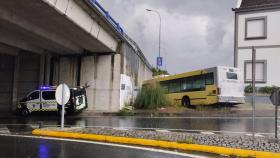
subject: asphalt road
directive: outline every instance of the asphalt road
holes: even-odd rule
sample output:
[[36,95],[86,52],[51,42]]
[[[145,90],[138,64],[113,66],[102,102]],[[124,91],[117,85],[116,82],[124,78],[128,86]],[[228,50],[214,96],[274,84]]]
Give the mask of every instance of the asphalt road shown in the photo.
[[[255,98],[257,99],[254,101],[258,104],[272,104],[270,100],[269,96],[257,96]],[[247,103],[251,103],[252,101],[252,96],[246,96],[245,99],[246,104]]]
[[[66,126],[85,127],[93,127],[98,126],[116,128],[120,128],[157,129],[161,129],[173,131],[194,132],[201,132],[210,131],[218,133],[237,134],[246,134],[252,132],[252,119],[249,117],[221,117],[223,118],[215,117],[114,117],[105,116],[101,117],[84,117],[80,118],[74,117],[66,117],[65,122]],[[12,133],[18,133],[26,131],[31,131],[33,126],[38,126],[39,121],[43,123],[45,127],[54,126],[56,127],[60,125],[60,119],[57,115],[38,116],[34,115],[27,118],[20,117],[6,118],[0,118],[0,134],[1,132],[1,127],[3,131],[8,130]],[[256,121],[256,132],[263,134],[273,135],[274,131],[274,117],[257,117],[255,123]]]
[[0,135],[0,157],[3,158],[206,158],[206,156],[197,156],[193,154],[188,154],[155,149],[151,149],[147,148],[137,147],[121,145],[84,141],[71,140],[61,139],[47,138],[31,137],[9,136]]

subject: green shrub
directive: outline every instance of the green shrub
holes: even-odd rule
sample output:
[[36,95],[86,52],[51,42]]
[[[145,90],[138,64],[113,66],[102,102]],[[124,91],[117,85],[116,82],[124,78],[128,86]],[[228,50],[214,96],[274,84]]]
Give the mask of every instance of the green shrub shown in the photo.
[[274,86],[267,86],[263,87],[260,87],[258,91],[258,92],[268,94],[270,94],[276,91],[280,90],[280,87]]
[[253,92],[253,88],[252,85],[247,85],[245,88],[245,93],[252,93]]
[[162,107],[169,105],[169,101],[165,93],[165,91],[159,84],[155,83],[151,83],[149,84],[144,86],[140,92],[138,94],[134,103],[134,107],[140,109],[154,109]]
[[132,109],[126,108],[124,108],[118,112],[117,115],[120,116],[134,116],[134,113]]

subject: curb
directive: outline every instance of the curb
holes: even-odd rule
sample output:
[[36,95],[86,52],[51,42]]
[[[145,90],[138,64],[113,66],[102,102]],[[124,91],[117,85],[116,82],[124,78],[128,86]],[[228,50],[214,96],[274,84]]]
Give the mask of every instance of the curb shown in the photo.
[[154,147],[169,149],[172,149],[188,151],[194,151],[208,153],[223,155],[243,157],[268,158],[280,158],[280,153],[278,153],[258,151],[239,149],[222,147],[202,145],[192,144],[188,144],[173,142],[154,140],[134,138],[120,137],[100,135],[91,134],[87,134],[67,132],[58,131],[44,130],[39,130],[37,129],[32,131],[32,135],[43,136],[55,137],[62,138],[68,138],[73,139],[90,140],[97,141],[114,143],[123,144],[136,145]]

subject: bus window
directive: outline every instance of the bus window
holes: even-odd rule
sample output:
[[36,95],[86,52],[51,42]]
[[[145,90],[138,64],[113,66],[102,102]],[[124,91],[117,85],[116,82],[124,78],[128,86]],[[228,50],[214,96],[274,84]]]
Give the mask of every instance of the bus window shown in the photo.
[[180,82],[179,80],[175,81],[170,82],[168,87],[169,93],[173,93],[180,92],[181,91]]
[[166,91],[164,92],[168,92],[168,84],[165,82],[166,83],[160,82],[160,86]]
[[234,80],[238,80],[237,73],[227,72],[227,79]]
[[205,77],[203,76],[198,76],[194,78],[193,85],[193,89],[196,90],[204,90],[205,88]]
[[206,75],[206,85],[213,85],[214,83],[214,74],[213,73],[209,73],[207,74]]
[[184,79],[182,82],[181,87],[182,91],[188,91],[192,90],[193,86],[192,88],[192,80],[188,79]]

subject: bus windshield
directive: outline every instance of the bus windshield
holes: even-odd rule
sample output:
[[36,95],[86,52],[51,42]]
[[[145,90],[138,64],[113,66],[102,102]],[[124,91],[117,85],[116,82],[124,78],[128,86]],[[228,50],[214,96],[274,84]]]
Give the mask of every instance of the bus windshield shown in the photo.
[[234,80],[238,80],[238,76],[237,73],[227,72],[227,79]]

